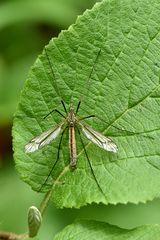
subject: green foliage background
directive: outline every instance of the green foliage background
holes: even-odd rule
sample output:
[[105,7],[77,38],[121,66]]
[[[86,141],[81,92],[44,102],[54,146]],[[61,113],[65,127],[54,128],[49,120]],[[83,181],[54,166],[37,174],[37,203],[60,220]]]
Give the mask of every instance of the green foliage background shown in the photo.
[[[59,26],[64,28],[70,24],[72,20],[67,20],[59,15],[57,9],[60,9],[59,13],[64,15],[65,5],[61,4],[61,9],[57,2],[57,8],[53,6],[53,10],[51,10],[51,1],[46,2],[46,8],[36,1],[35,5],[28,1],[24,6],[18,1],[9,1],[1,5],[0,10],[2,10],[3,21],[1,23],[1,44],[2,48],[1,53],[1,95],[1,125],[4,126],[12,121],[12,117],[23,81],[26,77],[27,68],[32,65],[33,60],[38,53],[41,53],[43,47],[53,35],[59,31]],[[156,200],[147,204],[131,205],[132,204],[113,206],[109,206],[95,205],[84,207],[79,210],[68,209],[64,210],[55,210],[52,205],[45,216],[46,220],[40,231],[40,238],[44,239],[46,236],[47,231],[50,238],[56,232],[63,228],[66,224],[71,223],[76,217],[89,218],[97,220],[104,221],[117,225],[124,228],[130,228],[147,223],[156,223],[160,222],[159,213],[159,201]],[[22,183],[18,182],[17,177],[12,173],[7,164],[4,165],[4,159],[7,159],[8,153],[1,157],[1,161],[3,168],[1,168],[1,181],[0,204],[1,230],[24,232],[26,224],[25,215],[28,207],[33,204],[40,201],[41,196],[31,192],[30,188]],[[154,84],[158,84],[158,61],[154,57],[157,53],[155,49],[150,49],[154,54],[152,63],[148,62],[148,65],[154,67],[150,70],[154,75],[147,75],[149,69],[144,69],[143,60],[141,63],[142,65],[139,70],[139,77],[145,81],[141,82],[137,79],[133,88],[135,95],[131,94],[129,105],[130,107],[138,100],[143,96],[145,88],[145,94],[150,91]],[[154,10],[158,12],[158,6],[156,1],[151,2],[145,1],[141,1],[144,3],[141,14],[139,14],[139,20],[143,22],[143,16],[147,16],[144,22],[149,19],[150,25],[148,25],[148,36],[149,40],[157,39],[159,30],[158,17]],[[113,25],[113,32],[117,37],[117,42],[109,42],[115,50],[115,56],[119,52],[119,48],[114,48],[117,45],[121,45],[122,37],[127,36],[133,19],[130,19],[126,25],[124,21],[123,35],[121,37],[118,31],[114,31],[114,28],[117,24],[114,17],[111,22]],[[146,176],[152,177],[154,175],[150,171],[153,167],[155,174],[153,181],[156,184],[150,183],[153,189],[145,189],[144,193],[148,196],[148,191],[153,193],[150,199],[157,196],[155,191],[158,191],[158,170],[151,165]],[[85,8],[86,1],[82,1],[76,4],[75,1],[68,1],[66,8],[68,19],[77,15],[77,9],[76,14],[71,15],[72,9]],[[143,33],[144,29],[142,26],[142,36],[139,36],[139,41],[134,43],[136,47],[139,45],[138,52],[138,56],[146,56],[147,42],[143,42]],[[159,122],[150,120],[149,115],[145,116],[149,119],[144,129],[146,130],[154,127]],[[125,119],[119,124],[130,130],[135,130],[135,122],[132,127]],[[132,6],[128,6],[133,9],[135,15],[138,11],[138,1],[134,1]],[[125,70],[131,59],[127,59],[123,62]],[[126,4],[122,4],[124,11],[121,16],[125,19]],[[144,147],[148,146],[150,140],[142,140],[142,145],[144,142]],[[153,85],[147,83],[144,89],[144,82],[152,79]],[[129,139],[121,142],[122,146],[127,146]],[[133,71],[129,72],[131,79],[135,70],[133,65]],[[141,128],[137,120],[136,126],[140,132]],[[25,14],[22,14],[18,9],[24,9]],[[143,173],[141,177],[145,174],[141,168],[139,174]],[[137,143],[132,140],[133,145],[137,147]],[[152,96],[157,98],[158,91]],[[157,109],[156,105],[153,109],[154,114]],[[155,142],[151,148],[155,151]],[[135,112],[129,116],[133,119]],[[145,106],[147,114],[148,102]],[[15,14],[14,8],[20,14]],[[134,34],[138,28],[138,25],[136,25]],[[56,14],[52,14],[56,8]],[[11,204],[11,198],[15,205]],[[13,220],[8,216],[14,216]],[[152,8],[147,7],[149,3]],[[48,5],[48,12],[45,11]],[[159,135],[155,134],[154,139]],[[137,2],[137,7],[133,4]],[[64,19],[64,23],[62,25],[62,19]],[[144,49],[140,49],[143,44]],[[133,45],[133,54],[135,49]],[[150,109],[154,106],[152,103]],[[156,165],[159,163],[156,159]],[[10,185],[10,191],[7,190]],[[120,73],[122,78],[123,72]],[[138,89],[142,90],[137,93]],[[110,132],[113,134],[114,129]],[[53,122],[53,118],[49,121]],[[126,49],[127,53],[130,50]],[[150,182],[150,179],[145,180]],[[130,41],[134,40],[129,38]],[[157,111],[157,117],[159,116]]]

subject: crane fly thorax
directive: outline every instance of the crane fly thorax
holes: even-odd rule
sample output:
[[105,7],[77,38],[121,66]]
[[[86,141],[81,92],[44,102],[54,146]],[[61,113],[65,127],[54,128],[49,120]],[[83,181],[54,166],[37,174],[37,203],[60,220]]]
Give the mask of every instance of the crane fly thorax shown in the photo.
[[69,126],[72,127],[74,126],[76,122],[76,118],[74,113],[74,109],[71,107],[67,117],[66,120]]

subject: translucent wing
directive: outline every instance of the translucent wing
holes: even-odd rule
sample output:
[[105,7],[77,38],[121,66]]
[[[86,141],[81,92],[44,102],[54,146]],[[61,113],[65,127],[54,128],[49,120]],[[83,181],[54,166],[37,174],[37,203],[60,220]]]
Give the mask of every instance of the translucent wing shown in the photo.
[[92,128],[90,126],[81,124],[79,123],[81,126],[83,134],[90,140],[95,144],[101,148],[102,148],[107,151],[110,151],[115,153],[119,150],[118,149],[116,145],[110,138],[106,137],[100,133],[96,131]]
[[62,124],[60,125],[55,126],[57,127],[53,127],[44,132],[38,136],[32,139],[29,143],[25,145],[25,153],[33,152],[39,149],[48,144],[58,136],[61,130],[62,126]]

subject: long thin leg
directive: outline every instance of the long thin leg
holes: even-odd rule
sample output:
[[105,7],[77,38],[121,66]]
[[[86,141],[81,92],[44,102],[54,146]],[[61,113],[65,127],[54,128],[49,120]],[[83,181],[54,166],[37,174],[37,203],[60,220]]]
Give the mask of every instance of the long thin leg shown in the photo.
[[[110,127],[112,127],[116,129],[127,133],[131,135],[127,135],[129,136],[143,134],[141,133],[137,133],[132,131],[128,131],[128,130],[117,127],[113,125],[110,125]],[[101,119],[98,115],[98,117],[95,115],[96,118],[105,123],[109,126],[109,123],[107,122],[103,119]],[[149,136],[141,136],[143,137],[150,138],[151,139],[155,139],[153,137]]]
[[67,110],[65,104],[63,100],[61,100],[61,102],[66,113],[67,113]]
[[59,91],[59,87],[58,89],[56,78],[54,72],[53,67],[51,63],[50,58],[47,51],[47,50],[46,46],[44,49],[49,65],[51,70],[52,76],[54,80],[54,86],[56,93],[60,96],[61,96]]
[[40,192],[42,189],[44,185],[45,185],[49,178],[51,174],[59,160],[60,154],[60,150],[63,137],[63,136],[65,132],[68,127],[69,126],[66,126],[61,135],[61,137],[59,143],[57,157],[56,161],[52,167],[45,181],[42,185],[38,192]]
[[81,136],[81,133],[78,127],[76,125],[77,131],[78,129],[78,134],[79,134],[82,146],[83,146],[84,152],[86,156],[90,169],[96,183],[99,189],[105,198],[106,198],[106,196],[101,187],[99,183],[98,182],[93,169],[92,165],[90,161],[86,150],[85,147],[84,143]]
[[82,101],[79,101],[77,106],[76,113],[77,115],[81,102]]
[[101,49],[99,49],[99,50],[96,57],[92,68],[90,74],[88,78],[86,87],[87,91],[87,95],[86,93],[87,96],[88,92],[89,89],[91,76],[92,74],[96,63],[101,51]]
[[52,110],[52,111],[47,114],[44,118],[44,119],[48,117],[51,113],[56,112],[64,118],[66,118],[59,110],[55,109]]
[[79,121],[89,118],[95,117],[95,115],[88,115],[90,116],[83,117],[79,119]]

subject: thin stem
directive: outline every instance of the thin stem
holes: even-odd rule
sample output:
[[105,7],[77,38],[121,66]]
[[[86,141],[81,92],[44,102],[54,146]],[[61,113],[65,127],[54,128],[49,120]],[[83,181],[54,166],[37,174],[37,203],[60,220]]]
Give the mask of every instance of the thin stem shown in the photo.
[[39,209],[41,213],[41,215],[43,215],[45,210],[47,207],[51,197],[52,189],[48,191],[45,195],[40,205]]
[[24,239],[28,237],[28,234],[26,233],[22,234],[18,234],[11,232],[0,232],[0,239],[3,240],[19,240]]
[[[42,215],[43,215],[45,210],[47,207],[51,197],[52,193],[52,189],[48,191],[45,196],[41,204],[40,205],[39,209]],[[65,167],[61,173],[54,182],[53,185],[54,186],[59,183],[60,178],[67,172],[70,171],[69,165]]]

